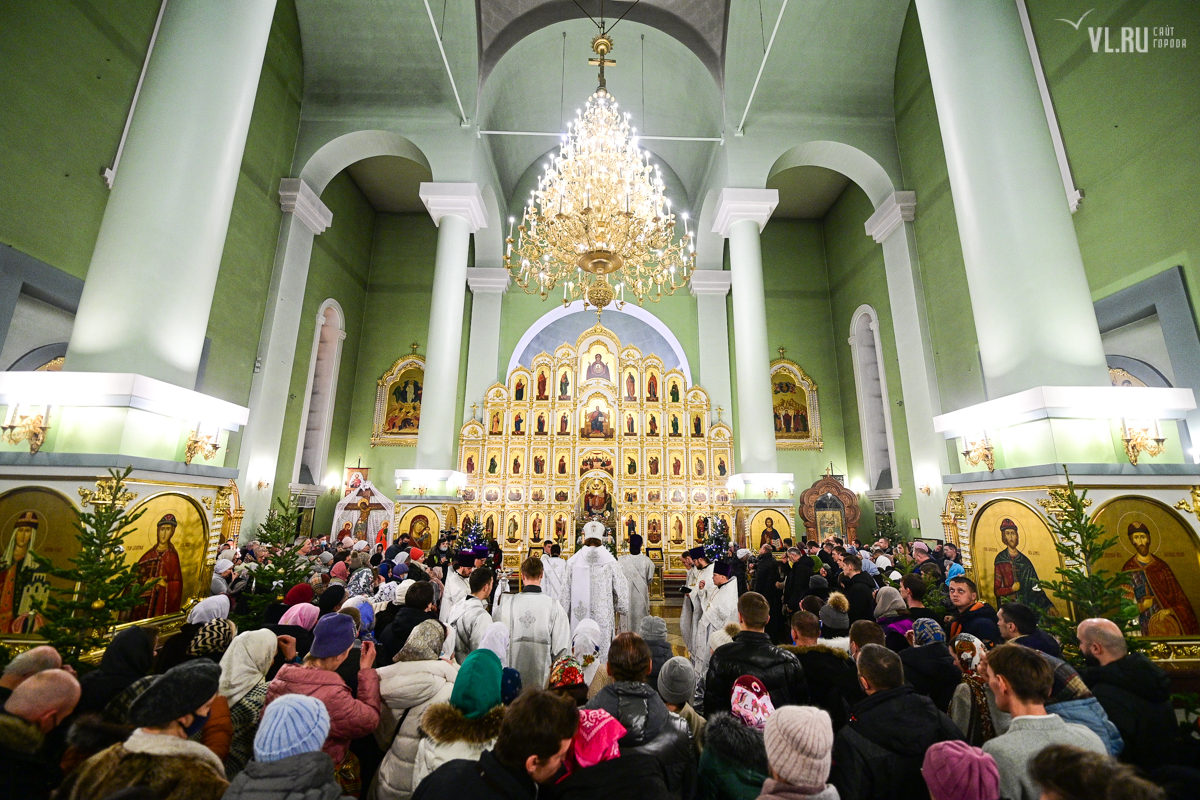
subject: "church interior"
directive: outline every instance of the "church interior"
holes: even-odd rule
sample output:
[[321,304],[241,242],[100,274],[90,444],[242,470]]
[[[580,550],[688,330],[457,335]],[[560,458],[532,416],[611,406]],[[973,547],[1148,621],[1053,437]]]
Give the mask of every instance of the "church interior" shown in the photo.
[[[683,555],[719,528],[751,551],[765,539],[952,542],[989,602],[1023,593],[1013,565],[1046,579],[1064,563],[1054,546],[1067,481],[1088,492],[1089,512],[1116,540],[1102,561],[1114,570],[1166,565],[1187,609],[1200,608],[1200,204],[1193,186],[1200,166],[1199,5],[1171,0],[1115,0],[1094,9],[1057,0],[962,3],[955,0],[245,0],[236,4],[83,0],[71,3],[10,2],[1,7],[0,398],[0,570],[15,569],[31,551],[61,564],[78,551],[74,519],[105,502],[110,470],[131,467],[124,504],[143,513],[128,538],[128,559],[139,560],[169,538],[184,582],[164,618],[204,597],[221,541],[251,539],[280,502],[300,509],[298,534],[436,543],[439,532],[479,523],[513,568],[550,539],[573,553],[584,521],[601,518],[618,553],[636,533],[657,567],[655,592],[684,575]],[[1156,607],[1141,620],[1155,659],[1196,667],[1197,615]],[[45,585],[0,602],[0,640],[35,641],[27,618]]]

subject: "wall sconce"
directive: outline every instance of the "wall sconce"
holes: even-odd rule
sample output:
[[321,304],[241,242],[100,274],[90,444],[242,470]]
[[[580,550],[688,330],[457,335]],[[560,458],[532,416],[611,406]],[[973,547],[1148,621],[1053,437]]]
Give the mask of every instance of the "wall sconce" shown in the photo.
[[415,487],[417,492],[419,496],[424,497],[428,491],[428,487],[423,484]]
[[1124,418],[1122,422],[1123,440],[1127,457],[1132,465],[1137,466],[1140,454],[1144,453],[1152,457],[1160,455],[1165,451],[1164,445],[1166,438],[1160,431],[1157,420],[1152,421],[1149,425],[1131,426]]
[[919,491],[929,496],[931,495],[932,491],[932,486],[928,484],[924,484],[918,487]]
[[257,489],[261,491],[267,489],[270,484],[266,479],[259,479],[255,485]]
[[50,406],[46,405],[41,414],[25,415],[18,415],[19,404],[13,404],[7,419],[4,424],[0,426],[0,438],[9,443],[15,445],[22,441],[28,441],[30,454],[36,454],[44,443],[46,434],[50,427],[47,423],[49,419]]
[[201,435],[201,425],[198,423],[195,429],[191,431],[185,448],[184,464],[189,466],[196,455],[200,455],[206,461],[212,459],[220,448],[218,441],[218,435]]
[[994,471],[995,465],[993,448],[985,431],[981,437],[973,441],[964,435],[963,439],[964,447],[962,454],[967,464],[971,466],[976,466],[983,463],[990,472]]

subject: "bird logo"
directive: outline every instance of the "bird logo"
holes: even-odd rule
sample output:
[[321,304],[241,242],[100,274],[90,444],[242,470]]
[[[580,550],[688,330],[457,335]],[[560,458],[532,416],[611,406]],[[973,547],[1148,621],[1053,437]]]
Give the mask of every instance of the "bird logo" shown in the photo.
[[1071,26],[1078,31],[1083,20],[1086,17],[1095,10],[1094,8],[1090,9],[1081,16],[1078,21],[1072,21],[1068,19],[1057,18],[1053,21],[1061,21]]

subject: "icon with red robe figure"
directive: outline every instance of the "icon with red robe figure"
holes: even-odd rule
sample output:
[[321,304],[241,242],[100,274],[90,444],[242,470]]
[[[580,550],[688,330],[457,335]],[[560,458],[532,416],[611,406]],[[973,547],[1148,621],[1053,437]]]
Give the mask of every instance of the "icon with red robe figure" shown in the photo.
[[178,525],[175,515],[168,513],[159,520],[156,527],[156,545],[138,560],[139,582],[152,584],[143,596],[146,602],[132,609],[131,620],[140,620],[179,612],[182,604],[183,580],[179,555],[172,543]]
[[1131,574],[1130,590],[1138,607],[1140,626],[1144,636],[1175,636],[1200,634],[1200,628],[1194,611],[1172,569],[1166,562],[1151,552],[1151,534],[1145,523],[1136,520],[1128,526],[1126,533],[1136,554],[1126,561],[1122,569]]

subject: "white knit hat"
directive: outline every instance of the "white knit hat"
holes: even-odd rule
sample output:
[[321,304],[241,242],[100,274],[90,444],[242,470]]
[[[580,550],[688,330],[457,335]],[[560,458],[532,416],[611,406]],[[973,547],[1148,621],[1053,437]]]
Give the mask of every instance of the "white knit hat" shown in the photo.
[[829,714],[825,710],[810,706],[789,705],[779,708],[767,719],[764,731],[764,743],[769,764],[782,780],[810,794],[816,794],[824,789],[831,769],[831,754],[834,738]]

